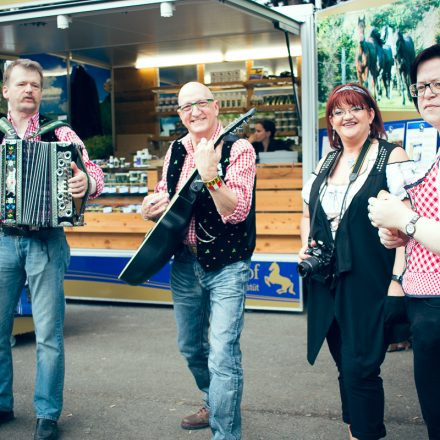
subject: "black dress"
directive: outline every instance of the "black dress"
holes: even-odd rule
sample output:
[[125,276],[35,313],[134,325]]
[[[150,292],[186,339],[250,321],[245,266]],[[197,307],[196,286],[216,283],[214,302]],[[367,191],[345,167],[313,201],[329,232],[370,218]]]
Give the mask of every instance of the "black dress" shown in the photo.
[[[366,180],[352,200],[340,222],[334,239],[325,213],[319,200],[319,192],[336,152],[329,153],[311,189],[309,207],[311,220],[316,205],[316,217],[311,229],[311,236],[316,240],[320,240],[328,247],[334,246],[334,252],[329,272],[333,275],[324,282],[313,275],[308,282],[308,361],[313,365],[326,336],[333,357],[339,369],[341,394],[344,421],[351,424],[353,435],[358,438],[381,438],[385,431],[383,423],[383,390],[379,372],[389,342],[385,335],[386,331],[385,319],[387,302],[394,297],[387,297],[387,291],[390,284],[395,255],[395,250],[388,250],[381,245],[376,228],[372,226],[368,218],[368,198],[376,196],[381,189],[388,190],[385,170],[390,153],[397,146],[381,140],[377,158]],[[370,415],[370,406],[377,406]]]

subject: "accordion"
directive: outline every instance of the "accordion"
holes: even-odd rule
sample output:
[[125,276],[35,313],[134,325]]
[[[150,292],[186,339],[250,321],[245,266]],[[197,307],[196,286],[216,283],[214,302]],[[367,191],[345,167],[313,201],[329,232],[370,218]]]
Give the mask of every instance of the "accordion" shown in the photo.
[[66,142],[46,142],[5,138],[5,142],[1,147],[0,180],[0,190],[1,204],[0,221],[4,224],[10,226],[50,227],[79,226],[84,224],[84,214],[88,193],[81,199],[74,199],[68,191],[68,181],[73,175],[70,162],[75,162],[80,170],[86,172],[79,147],[75,144]]

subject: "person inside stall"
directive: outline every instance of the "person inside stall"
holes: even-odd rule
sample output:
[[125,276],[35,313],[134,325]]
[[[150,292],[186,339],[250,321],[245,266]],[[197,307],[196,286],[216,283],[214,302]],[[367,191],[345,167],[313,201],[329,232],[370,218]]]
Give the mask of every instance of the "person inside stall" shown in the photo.
[[270,152],[284,150],[289,150],[289,146],[287,142],[279,139],[275,139],[276,129],[276,125],[272,120],[268,119],[263,119],[255,121],[255,131],[249,136],[248,140],[253,146],[255,150],[257,157],[257,162],[259,162],[259,153],[264,152]]
[[[440,156],[438,152],[432,164],[421,168],[412,163],[403,163],[398,166],[401,172],[401,179],[407,184],[405,188],[410,198],[411,205],[402,202],[391,194],[384,194],[369,199],[369,215],[373,226],[379,227],[380,238],[385,247],[391,249],[406,244],[406,267],[401,277],[402,284],[406,297],[406,308],[411,327],[414,364],[414,377],[422,414],[426,424],[430,440],[440,440],[440,260],[440,176],[439,172]],[[416,57],[410,72],[411,80],[410,91],[417,109],[424,120],[440,131],[440,44],[436,44],[424,50]]]
[[[70,254],[63,227],[46,227],[12,226],[0,223],[0,425],[14,419],[13,404],[13,369],[10,339],[12,331],[16,304],[27,279],[31,295],[32,311],[36,340],[36,376],[34,396],[34,406],[37,419],[34,440],[53,440],[58,438],[57,422],[61,414],[63,403],[64,371],[64,350],[63,335],[65,304],[63,284]],[[17,59],[7,66],[4,73],[3,96],[8,102],[8,114],[5,116],[19,137],[24,140],[73,142],[81,147],[83,159],[88,175],[82,171],[72,162],[73,177],[68,180],[68,190],[73,198],[82,198],[88,190],[92,197],[97,197],[102,191],[104,184],[103,173],[100,167],[89,160],[87,152],[81,140],[71,128],[65,125],[41,135],[37,133],[41,125],[49,120],[39,113],[43,90],[43,71],[39,63],[28,59]],[[0,138],[4,142],[2,132]]]
[[408,335],[408,325],[396,333],[394,324],[404,320],[404,301],[402,289],[395,274],[400,274],[404,264],[402,247],[398,252],[386,250],[381,244],[376,230],[370,224],[367,209],[367,199],[382,189],[392,190],[398,197],[404,197],[405,193],[399,182],[398,176],[387,176],[386,170],[390,163],[408,160],[406,153],[401,147],[388,143],[383,139],[386,135],[380,112],[370,93],[366,88],[354,83],[337,86],[330,94],[326,108],[327,129],[332,151],[322,159],[303,189],[304,208],[301,226],[302,247],[299,253],[299,272],[308,286],[308,326],[307,359],[313,365],[325,339],[338,369],[343,421],[348,425],[349,439],[376,440],[386,436],[384,421],[384,393],[380,370],[389,343],[404,340]]

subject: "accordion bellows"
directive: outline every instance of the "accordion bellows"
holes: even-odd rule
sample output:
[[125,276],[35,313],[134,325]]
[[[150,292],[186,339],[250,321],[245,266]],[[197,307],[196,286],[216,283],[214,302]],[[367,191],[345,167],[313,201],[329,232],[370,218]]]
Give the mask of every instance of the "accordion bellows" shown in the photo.
[[68,180],[72,177],[73,173],[70,165],[72,161],[76,163],[79,169],[86,172],[79,148],[76,144],[63,142],[52,142],[30,141],[15,139],[6,139],[1,148],[0,180],[1,204],[0,220],[6,225],[11,226],[27,225],[34,227],[48,227],[79,226],[84,224],[84,212],[87,199],[87,194],[81,199],[74,199],[68,191]]

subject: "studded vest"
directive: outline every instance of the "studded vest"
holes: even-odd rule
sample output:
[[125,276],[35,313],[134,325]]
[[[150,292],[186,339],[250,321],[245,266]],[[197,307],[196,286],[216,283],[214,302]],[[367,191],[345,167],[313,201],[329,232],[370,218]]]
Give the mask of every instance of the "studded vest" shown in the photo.
[[[386,175],[386,167],[391,151],[397,146],[380,139],[377,158],[366,180],[350,204],[340,221],[335,238],[332,237],[329,222],[320,201],[321,189],[338,157],[338,151],[332,151],[327,155],[313,184],[311,190],[309,204],[310,220],[314,219],[311,229],[311,236],[316,240],[322,241],[329,248],[335,248],[335,252],[333,264],[333,270],[335,274],[352,271],[358,260],[367,259],[359,263],[360,267],[368,267],[368,260],[372,254],[377,261],[383,261],[383,265],[391,270],[394,259],[394,253],[384,248],[380,243],[377,233],[377,229],[372,226],[368,218],[368,197],[375,197],[381,189],[388,190]],[[389,276],[382,281],[389,283]]]
[[[197,242],[197,259],[205,271],[211,271],[218,270],[229,264],[251,258],[255,247],[256,237],[255,206],[255,185],[254,185],[251,209],[247,217],[243,222],[236,224],[224,223],[218,213],[208,189],[203,186],[194,205],[194,211]],[[175,194],[177,185],[187,152],[183,144],[178,140],[173,143],[167,176],[167,185],[170,198]],[[224,177],[229,161],[231,149],[237,137],[230,140],[228,136],[224,141],[220,163]]]

